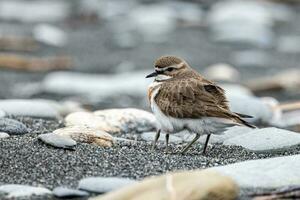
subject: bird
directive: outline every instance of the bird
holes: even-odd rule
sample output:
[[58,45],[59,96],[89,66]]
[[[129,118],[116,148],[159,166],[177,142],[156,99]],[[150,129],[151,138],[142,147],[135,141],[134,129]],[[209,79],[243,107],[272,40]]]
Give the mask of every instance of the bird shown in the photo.
[[228,100],[225,95],[225,90],[212,81],[207,79],[195,70],[183,59],[179,57],[171,55],[167,55],[157,58],[154,64],[154,72],[146,76],[146,78],[154,77],[154,81],[149,85],[147,94],[151,109],[157,121],[157,129],[152,148],[154,150],[162,130],[165,134],[166,144],[166,152],[168,152],[169,139],[169,135],[186,129],[191,134],[195,134],[194,139],[181,150],[182,154],[186,153],[191,146],[198,140],[201,135],[207,135],[202,154],[206,154],[207,147],[211,134],[222,134],[227,128],[238,125],[253,128],[257,128],[242,118],[251,118],[251,116],[230,111]]

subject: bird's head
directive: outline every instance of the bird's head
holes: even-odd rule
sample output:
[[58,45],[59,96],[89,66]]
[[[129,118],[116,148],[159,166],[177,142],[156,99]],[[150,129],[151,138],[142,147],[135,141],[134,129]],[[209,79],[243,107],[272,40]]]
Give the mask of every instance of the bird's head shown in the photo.
[[146,78],[155,77],[155,80],[158,81],[162,81],[167,80],[171,78],[173,78],[182,73],[189,68],[188,64],[182,59],[175,56],[162,56],[155,61],[154,66],[155,71],[152,73],[146,76]]

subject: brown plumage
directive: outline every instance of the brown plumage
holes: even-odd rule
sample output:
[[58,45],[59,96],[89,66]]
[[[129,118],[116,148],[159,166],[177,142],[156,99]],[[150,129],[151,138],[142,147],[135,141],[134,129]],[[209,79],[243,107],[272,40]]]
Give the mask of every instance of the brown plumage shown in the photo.
[[233,124],[242,125],[253,128],[255,127],[241,118],[244,117],[251,117],[246,115],[231,112],[223,89],[214,83],[206,79],[201,75],[190,67],[184,60],[174,56],[162,56],[155,63],[155,72],[147,76],[150,77],[155,76],[156,78],[153,85],[149,87],[148,94],[150,104],[155,103],[160,110],[165,116],[177,119],[200,119],[213,117],[214,118],[220,118],[232,121]]

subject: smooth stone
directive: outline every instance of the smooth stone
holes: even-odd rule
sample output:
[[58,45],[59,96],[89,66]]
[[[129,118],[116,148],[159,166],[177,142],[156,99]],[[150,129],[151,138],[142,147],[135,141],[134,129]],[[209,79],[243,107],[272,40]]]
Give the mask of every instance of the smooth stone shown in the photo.
[[298,145],[300,145],[300,134],[298,133],[282,129],[272,127],[270,128],[256,129],[252,131],[233,138],[228,139],[224,141],[224,145],[232,145],[241,146],[246,149],[253,152],[259,152],[264,153],[264,152],[268,153],[273,152],[284,151],[294,147]]
[[[154,141],[156,133],[157,132],[145,132],[141,134],[142,139],[146,141]],[[181,143],[183,140],[179,137],[176,136],[172,134],[170,134],[169,138],[169,142],[172,143]],[[163,142],[165,142],[165,138],[166,134],[165,133],[161,133],[159,138],[158,141]]]
[[57,27],[51,25],[45,24],[40,24],[36,26],[35,25],[33,32],[34,38],[38,41],[43,43],[46,44],[58,47],[63,47],[67,42],[67,37],[65,32]]
[[215,199],[232,200],[237,198],[239,190],[237,186],[231,178],[223,176],[216,172],[210,171],[198,170],[193,171],[179,172],[174,172],[168,173],[164,175],[153,177],[147,178],[138,183],[128,186],[91,199],[94,200],[144,200],[153,199],[157,200],[174,199],[196,199],[198,200]]
[[272,121],[271,124],[272,125],[283,128],[286,128],[295,126],[299,126],[300,124],[300,110],[295,110],[291,111],[282,113],[281,117],[276,120]]
[[90,177],[82,179],[79,182],[78,188],[84,190],[91,192],[100,193],[104,193],[119,189],[126,186],[136,183],[136,181],[131,179],[114,177]]
[[282,36],[278,38],[277,45],[277,50],[284,53],[290,53],[294,54],[296,53],[300,53],[300,37],[298,36]]
[[61,128],[54,131],[53,130],[53,134],[55,134],[66,137],[69,137],[78,142],[83,143],[88,143],[93,144],[104,147],[110,147],[112,146],[114,142],[114,138],[108,133],[97,129],[84,126],[71,126],[69,127]]
[[71,138],[71,137],[60,135],[53,133],[48,133],[46,134],[42,134],[38,136],[38,140],[39,139],[45,143],[55,147],[61,148],[65,148],[67,149],[71,148],[77,144],[76,141]]
[[70,12],[70,6],[66,2],[58,1],[45,1],[29,2],[25,2],[17,0],[4,0],[0,2],[0,19],[5,20],[27,22],[53,22],[62,20],[69,16]]
[[85,126],[99,130],[105,131],[111,133],[110,134],[123,132],[127,133],[132,132],[145,132],[154,130],[156,126],[156,120],[153,114],[143,110],[136,109],[130,108],[124,109],[110,109],[95,111],[94,113],[88,112],[78,112],[72,113],[66,116],[65,121],[66,126]]
[[284,187],[290,185],[300,185],[300,155],[291,155],[293,156],[288,156],[272,158],[247,161],[242,162],[208,169],[209,170],[215,170],[225,175],[230,177],[235,180],[238,185],[243,188],[275,188]]
[[[270,66],[271,61],[271,57],[265,52],[256,50],[246,50],[242,51],[236,52],[232,54],[232,59],[235,65],[243,67],[247,67],[251,68],[252,67],[266,67]],[[256,59],[253,59],[254,58]]]
[[4,132],[0,132],[0,139],[8,138],[10,135],[9,134]]
[[61,198],[79,197],[82,197],[89,196],[89,193],[88,192],[75,189],[72,189],[64,187],[57,187],[52,191],[54,196]]
[[5,111],[4,111],[0,109],[0,118],[2,118],[6,116],[6,115]]
[[228,96],[254,96],[254,95],[249,88],[246,87],[241,85],[236,84],[222,83],[219,85],[225,90],[225,94]]
[[47,92],[62,95],[81,95],[91,99],[112,97],[117,96],[124,94],[142,97],[145,97],[145,92],[147,88],[151,81],[144,78],[151,71],[139,71],[133,72],[122,73],[111,75],[104,74],[102,75],[91,74],[72,72],[54,72],[50,73],[46,76],[42,82],[42,86],[41,90]]
[[8,185],[4,185],[0,186],[0,192],[5,193],[8,195],[5,197],[12,198],[28,196],[37,195],[42,195],[51,194],[51,191],[45,188],[41,187],[36,187],[24,185],[14,184],[6,184]]
[[240,77],[240,74],[238,70],[231,66],[227,64],[223,63],[219,63],[207,67],[204,71],[203,74],[209,79],[217,81],[226,81],[231,82],[238,81]]
[[11,135],[21,135],[29,132],[26,126],[22,123],[16,120],[12,119],[4,118],[0,118],[0,132],[5,132]]

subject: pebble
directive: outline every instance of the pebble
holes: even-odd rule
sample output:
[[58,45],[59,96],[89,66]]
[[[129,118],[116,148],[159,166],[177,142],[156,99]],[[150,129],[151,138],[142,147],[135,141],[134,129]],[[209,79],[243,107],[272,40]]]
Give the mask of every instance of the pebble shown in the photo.
[[44,0],[46,1],[30,2],[25,2],[17,0],[4,0],[0,2],[0,18],[6,20],[26,22],[50,22],[59,21],[64,19],[69,16],[70,12],[70,6],[66,2],[58,1],[50,1]]
[[4,132],[0,132],[0,139],[7,138],[9,137],[9,134]]
[[16,120],[12,119],[4,118],[0,118],[0,132],[5,132],[11,135],[21,135],[29,132],[26,126],[22,123]]
[[154,130],[156,126],[156,121],[154,115],[146,111],[137,109],[129,108],[124,109],[114,109],[98,110],[93,113],[89,112],[78,112],[72,113],[66,116],[65,121],[66,126],[85,126],[99,130],[102,130],[111,133],[111,134],[123,132],[127,133],[132,132],[145,132]]
[[[256,50],[243,50],[245,51],[241,51],[232,53],[232,60],[235,65],[243,67],[250,67],[248,68],[257,67],[266,67],[270,66],[271,61],[271,57],[265,52]],[[256,59],[253,59],[254,58]]]
[[[153,142],[155,138],[156,132],[145,132],[141,134],[142,139],[146,141],[150,141]],[[170,134],[169,138],[169,142],[172,143],[176,143],[174,144],[181,143],[183,140],[181,138],[176,136],[172,134]],[[158,141],[163,142],[165,142],[165,138],[166,134],[165,133],[161,133],[159,138]]]
[[278,38],[277,45],[277,50],[284,53],[300,53],[300,37],[298,36],[282,36]]
[[72,189],[64,187],[57,187],[52,191],[54,196],[61,198],[65,198],[78,197],[82,197],[89,196],[89,193],[88,192],[75,189]]
[[225,90],[225,94],[228,96],[254,96],[250,89],[244,86],[236,84],[225,83],[221,83],[220,86]]
[[295,132],[289,131],[287,130],[270,127],[271,128],[255,129],[245,134],[232,138],[225,140],[224,145],[232,145],[241,146],[250,151],[254,152],[265,153],[269,153],[288,150],[286,149],[292,148],[300,144],[300,134]]
[[45,24],[40,24],[36,26],[35,26],[33,30],[33,34],[35,39],[38,41],[43,43],[46,44],[58,47],[63,47],[67,42],[67,38],[66,33],[57,27],[51,25]]
[[114,191],[94,198],[94,200],[111,200],[122,199],[126,200],[133,199],[139,199],[143,200],[150,199],[160,200],[167,199],[202,199],[200,200],[209,199],[222,199],[227,200],[236,199],[238,194],[239,189],[232,179],[215,172],[199,170],[194,171],[176,172],[169,173],[159,176],[147,178],[136,184],[129,186],[125,188]]
[[6,115],[5,111],[4,111],[0,109],[0,118],[2,118],[6,116]]
[[242,162],[219,167],[211,168],[207,170],[215,170],[221,173],[234,179],[238,185],[242,188],[275,188],[282,187],[290,185],[300,185],[300,155],[291,155],[293,156],[288,156],[272,158],[255,160],[247,161]]
[[45,188],[41,187],[36,187],[24,185],[12,184],[8,184],[6,185],[1,185],[0,188],[0,193],[2,192],[7,194],[6,198],[7,197],[10,198],[25,197],[25,196],[40,195],[51,194],[51,191]]
[[119,189],[123,187],[128,186],[131,184],[136,183],[136,181],[131,179],[114,177],[90,177],[82,179],[79,182],[78,188],[84,190],[91,192],[100,193],[104,193]]
[[239,71],[230,65],[223,63],[219,63],[207,67],[204,71],[203,73],[206,78],[216,81],[221,81],[234,82],[239,80],[240,76]]
[[111,135],[106,132],[92,128],[84,126],[71,126],[69,127],[61,128],[54,131],[53,130],[53,134],[55,134],[66,137],[69,137],[78,142],[94,144],[99,146],[106,147],[110,147],[114,144],[114,139]]
[[57,134],[53,133],[48,133],[46,134],[42,134],[38,136],[38,140],[39,139],[45,143],[55,147],[62,148],[64,148],[69,149],[73,147],[78,143],[71,138],[70,137]]

